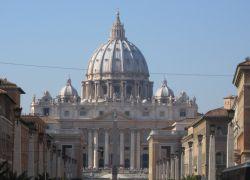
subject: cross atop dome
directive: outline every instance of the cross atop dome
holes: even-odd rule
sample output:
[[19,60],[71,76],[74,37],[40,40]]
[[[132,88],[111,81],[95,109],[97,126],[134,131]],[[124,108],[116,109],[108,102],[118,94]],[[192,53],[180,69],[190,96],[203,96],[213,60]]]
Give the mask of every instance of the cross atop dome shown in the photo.
[[119,9],[116,13],[116,20],[115,24],[121,24],[120,20],[120,16]]
[[120,14],[118,10],[116,14],[116,19],[112,27],[112,29],[110,35],[110,39],[112,40],[121,39],[119,40],[125,39],[125,32],[124,27],[120,20]]

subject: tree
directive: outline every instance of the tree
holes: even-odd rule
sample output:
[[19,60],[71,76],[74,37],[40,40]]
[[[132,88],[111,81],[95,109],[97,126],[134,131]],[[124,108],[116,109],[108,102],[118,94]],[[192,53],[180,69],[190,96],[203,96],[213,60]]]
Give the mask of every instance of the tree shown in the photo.
[[5,162],[0,163],[0,179],[3,180],[31,180],[31,177],[28,177],[27,173],[26,171],[19,175],[17,175],[17,173],[12,171],[10,168],[10,167],[7,161],[3,161]]

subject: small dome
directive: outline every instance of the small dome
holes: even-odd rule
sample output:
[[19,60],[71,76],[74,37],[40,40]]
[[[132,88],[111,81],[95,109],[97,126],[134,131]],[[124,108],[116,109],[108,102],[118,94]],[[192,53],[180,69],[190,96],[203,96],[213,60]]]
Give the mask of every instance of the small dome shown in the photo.
[[164,80],[161,87],[156,91],[155,95],[156,99],[171,97],[174,97],[174,94],[172,90],[167,86],[167,82],[168,81]]
[[60,94],[59,93],[60,98],[74,97],[78,97],[78,95],[77,90],[73,87],[71,83],[71,79],[69,78],[67,81],[66,86],[61,89]]
[[111,33],[108,42],[100,46],[90,59],[86,76],[87,76],[88,80],[112,79],[119,79],[122,77],[123,79],[140,78],[144,79],[149,77],[149,73],[147,64],[145,58],[141,52],[133,43],[129,42],[125,36],[125,31],[122,23],[120,21],[119,14],[118,12],[115,23],[113,25]]

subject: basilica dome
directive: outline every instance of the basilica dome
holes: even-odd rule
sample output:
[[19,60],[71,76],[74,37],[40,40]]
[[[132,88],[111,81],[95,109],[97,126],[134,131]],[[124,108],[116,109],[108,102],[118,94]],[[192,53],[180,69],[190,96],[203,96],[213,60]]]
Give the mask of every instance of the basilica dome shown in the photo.
[[164,80],[161,87],[156,91],[155,95],[156,99],[171,97],[174,97],[174,94],[172,90],[167,86],[167,82],[168,81]]
[[67,81],[66,85],[62,88],[59,94],[60,98],[76,97],[78,97],[78,95],[77,90],[73,87],[71,83],[71,80],[70,77]]
[[117,13],[116,20],[113,25],[108,42],[102,45],[98,48],[90,59],[89,62],[86,76],[88,80],[97,80],[120,79],[148,79],[149,75],[148,67],[145,58],[141,52],[133,43],[129,42],[125,36],[125,32],[123,24],[120,22],[119,13]]

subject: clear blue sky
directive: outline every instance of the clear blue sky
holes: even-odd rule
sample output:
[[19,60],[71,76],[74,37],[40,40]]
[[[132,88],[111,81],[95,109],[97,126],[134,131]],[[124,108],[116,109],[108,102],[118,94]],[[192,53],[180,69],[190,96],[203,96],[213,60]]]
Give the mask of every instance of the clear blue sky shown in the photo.
[[[124,23],[128,40],[134,43],[144,54],[151,72],[186,73],[233,74],[236,66],[239,62],[243,61],[245,57],[250,55],[250,1],[230,0],[199,1],[195,0],[183,1],[172,1],[162,0],[146,1],[122,0],[111,1],[107,0],[89,1],[76,0],[72,1],[57,0],[29,1],[24,0],[20,1],[0,1],[0,61],[29,64],[46,65],[56,65],[70,67],[86,68],[88,60],[99,45],[107,41],[110,29],[115,17],[115,11],[119,8],[122,22]],[[1,64],[0,76],[5,77],[21,86],[27,94],[22,97],[22,104],[25,113],[28,113],[32,95],[41,96],[44,90],[49,90],[53,96],[56,96],[70,74],[73,83],[80,93],[80,86],[85,74],[83,71],[49,69],[14,66]],[[210,109],[222,106],[223,97],[236,92],[232,82],[232,77],[187,77],[166,75],[169,85],[177,95],[184,89],[191,97],[196,96],[200,112],[205,112]],[[160,85],[164,75],[150,75],[154,83],[154,90]]]

